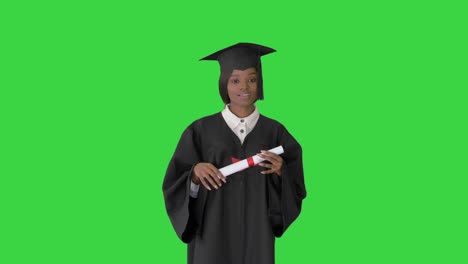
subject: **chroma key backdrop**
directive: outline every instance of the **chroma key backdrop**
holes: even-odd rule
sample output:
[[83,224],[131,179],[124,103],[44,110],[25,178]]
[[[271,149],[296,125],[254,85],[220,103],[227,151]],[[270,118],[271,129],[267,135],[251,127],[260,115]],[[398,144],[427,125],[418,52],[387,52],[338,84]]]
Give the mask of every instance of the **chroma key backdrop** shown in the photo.
[[186,246],[177,238],[164,208],[162,183],[169,160],[184,129],[194,120],[221,111],[224,106],[218,92],[219,64],[198,59],[237,42],[252,42],[275,48],[276,52],[262,58],[265,100],[257,103],[260,113],[282,122],[302,145],[307,195],[299,218],[276,243],[276,263],[365,264],[468,263],[467,242],[467,73],[466,6],[460,1],[210,1],[2,1],[0,8],[0,263],[101,264],[186,263]]

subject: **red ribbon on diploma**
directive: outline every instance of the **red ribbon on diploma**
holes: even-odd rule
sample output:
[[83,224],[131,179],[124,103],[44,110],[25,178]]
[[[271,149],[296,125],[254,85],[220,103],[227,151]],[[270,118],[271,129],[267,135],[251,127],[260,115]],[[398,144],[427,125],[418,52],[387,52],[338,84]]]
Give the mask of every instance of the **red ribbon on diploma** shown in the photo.
[[[251,167],[255,166],[253,157],[249,157],[248,159],[247,157],[248,166]],[[234,163],[235,163],[240,161],[242,161],[236,158],[232,157],[231,159],[233,164]]]
[[253,157],[249,157],[248,159],[247,157],[247,161],[250,168],[251,167],[255,166]]

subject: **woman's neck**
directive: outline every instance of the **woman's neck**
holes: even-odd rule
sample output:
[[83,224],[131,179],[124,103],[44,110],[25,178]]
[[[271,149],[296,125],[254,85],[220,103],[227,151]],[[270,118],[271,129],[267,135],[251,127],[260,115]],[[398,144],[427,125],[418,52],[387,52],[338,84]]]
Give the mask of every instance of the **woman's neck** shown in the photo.
[[245,107],[238,107],[230,105],[228,105],[229,108],[231,112],[237,116],[237,117],[242,118],[246,117],[253,113],[255,109],[255,107],[256,106],[252,105]]

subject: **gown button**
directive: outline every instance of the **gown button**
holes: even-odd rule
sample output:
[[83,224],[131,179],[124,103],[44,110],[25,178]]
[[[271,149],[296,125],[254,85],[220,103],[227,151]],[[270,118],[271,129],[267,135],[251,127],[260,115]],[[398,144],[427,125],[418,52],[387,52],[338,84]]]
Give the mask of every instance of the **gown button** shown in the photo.
[[242,129],[241,128],[240,133],[244,133],[244,130]]

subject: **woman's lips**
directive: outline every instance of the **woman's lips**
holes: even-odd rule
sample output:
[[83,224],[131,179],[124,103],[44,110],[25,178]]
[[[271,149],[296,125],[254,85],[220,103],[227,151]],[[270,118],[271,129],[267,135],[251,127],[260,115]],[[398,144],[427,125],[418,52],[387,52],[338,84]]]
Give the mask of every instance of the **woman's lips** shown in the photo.
[[250,97],[250,93],[243,93],[239,95],[241,98],[246,98]]

